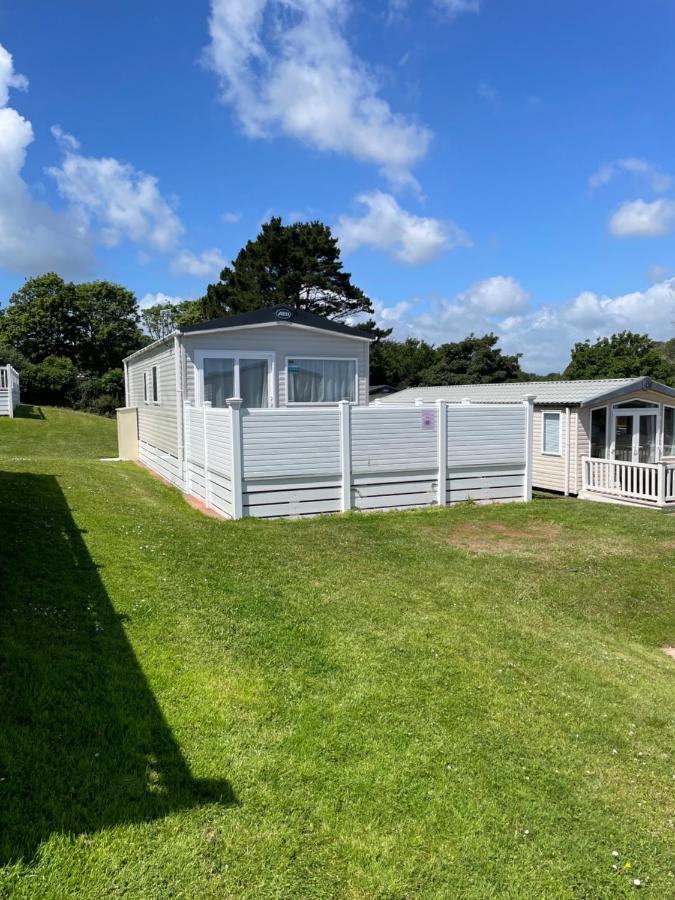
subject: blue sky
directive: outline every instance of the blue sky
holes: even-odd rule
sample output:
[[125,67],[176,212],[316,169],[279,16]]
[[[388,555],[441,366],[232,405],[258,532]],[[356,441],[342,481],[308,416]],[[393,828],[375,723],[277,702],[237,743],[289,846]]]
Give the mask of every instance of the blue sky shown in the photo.
[[524,366],[541,373],[564,366],[572,342],[630,327],[662,339],[675,334],[675,131],[673,125],[675,5],[669,0],[616,0],[612,3],[470,0],[225,0],[186,3],[119,0],[113,5],[56,0],[24,0],[18,5],[0,1],[0,299],[3,303],[24,278],[52,268],[71,278],[109,278],[129,286],[145,304],[157,296],[197,297],[268,216],[323,219],[339,234],[346,266],[398,336],[417,335],[437,343],[477,331],[495,330],[506,350],[524,352]]

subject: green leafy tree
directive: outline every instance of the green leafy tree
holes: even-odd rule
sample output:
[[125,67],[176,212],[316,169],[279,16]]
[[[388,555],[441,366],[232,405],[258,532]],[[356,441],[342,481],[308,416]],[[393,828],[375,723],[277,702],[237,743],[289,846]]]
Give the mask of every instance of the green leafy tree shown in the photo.
[[420,373],[418,384],[435,385],[445,385],[469,383],[496,383],[522,380],[523,375],[519,362],[521,354],[506,355],[497,347],[498,337],[493,334],[488,334],[481,337],[472,334],[461,341],[444,344],[437,348],[435,361]]
[[597,339],[594,343],[587,341],[577,343],[572,350],[570,363],[565,371],[565,377],[569,379],[650,377],[659,382],[670,384],[675,383],[675,364],[667,359],[657,343],[648,336],[625,331],[614,335]]
[[362,290],[352,283],[350,274],[343,269],[337,239],[333,237],[329,227],[318,221],[283,225],[280,218],[273,218],[263,225],[256,239],[248,242],[238,255],[231,267],[224,268],[217,283],[209,285],[201,307],[207,319],[281,304],[285,304],[336,319],[356,315],[373,313],[372,303]]
[[370,384],[388,384],[398,388],[418,385],[423,372],[433,365],[437,357],[437,351],[425,341],[414,338],[408,338],[403,341],[384,339],[372,345],[370,357]]
[[100,374],[121,367],[123,358],[143,346],[144,337],[140,329],[140,321],[135,294],[120,285],[105,281],[95,281],[76,285],[75,291],[76,304],[73,311],[79,331],[73,359],[82,371]]
[[156,340],[178,328],[203,321],[207,318],[204,313],[202,300],[186,300],[176,304],[160,303],[142,310],[141,317],[144,328],[152,340]]
[[69,404],[67,399],[76,386],[78,379],[78,370],[72,360],[66,357],[49,356],[39,362],[26,364],[21,372],[21,387],[22,399],[34,404],[61,405]]
[[79,371],[99,374],[120,366],[124,357],[140,347],[145,339],[139,327],[140,320],[134,295],[119,285],[104,281],[79,284],[67,283],[58,274],[48,273],[28,280],[10,297],[9,304],[0,321],[0,338],[32,362],[38,363],[50,357],[69,358]]
[[50,357],[64,357],[72,360],[75,356],[80,330],[76,316],[77,301],[75,285],[67,283],[54,272],[26,280],[22,287],[11,296],[0,324],[2,339],[26,357],[29,361],[38,362]]

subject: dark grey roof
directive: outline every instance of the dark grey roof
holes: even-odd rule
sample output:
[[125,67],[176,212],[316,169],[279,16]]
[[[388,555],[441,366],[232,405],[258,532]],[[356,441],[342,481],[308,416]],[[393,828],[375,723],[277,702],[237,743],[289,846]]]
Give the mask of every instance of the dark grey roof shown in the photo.
[[381,403],[394,404],[413,403],[417,398],[427,402],[442,400],[457,402],[466,399],[476,402],[494,403],[520,401],[527,395],[534,395],[536,404],[554,404],[586,406],[590,403],[639,390],[653,390],[671,397],[675,396],[675,389],[655,382],[648,378],[626,378],[622,379],[599,379],[556,381],[522,382],[494,384],[475,384],[409,388],[382,399]]
[[318,329],[363,339],[375,340],[375,336],[371,333],[315,314],[308,311],[284,305],[279,305],[272,307],[262,308],[248,312],[211,320],[183,327],[179,330],[185,334],[230,328],[270,324],[296,325]]

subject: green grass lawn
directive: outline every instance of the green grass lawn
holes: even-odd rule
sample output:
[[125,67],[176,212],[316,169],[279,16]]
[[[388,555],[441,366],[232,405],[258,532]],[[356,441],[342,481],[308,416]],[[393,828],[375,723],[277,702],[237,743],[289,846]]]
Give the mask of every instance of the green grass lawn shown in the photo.
[[650,511],[563,500],[405,513],[353,514],[300,521],[226,523],[203,517],[169,488],[130,463],[100,463],[97,457],[116,455],[114,422],[46,408],[42,415],[0,421],[0,761],[0,897],[157,898],[421,897],[612,898],[640,893],[657,898],[673,896],[675,663],[659,647],[675,640],[675,517]]

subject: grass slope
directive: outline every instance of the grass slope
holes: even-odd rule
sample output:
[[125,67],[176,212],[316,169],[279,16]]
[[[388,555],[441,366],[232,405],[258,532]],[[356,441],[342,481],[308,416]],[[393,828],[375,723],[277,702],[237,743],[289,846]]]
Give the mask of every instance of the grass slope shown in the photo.
[[658,648],[675,638],[675,518],[657,513],[574,501],[539,500],[532,504],[320,518],[306,521],[221,523],[189,509],[178,494],[131,464],[99,463],[95,457],[115,454],[111,422],[45,409],[44,417],[0,422],[0,614],[3,625],[0,670],[0,895],[16,897],[542,897],[619,897],[633,894],[635,877],[648,897],[672,896],[674,664]]

